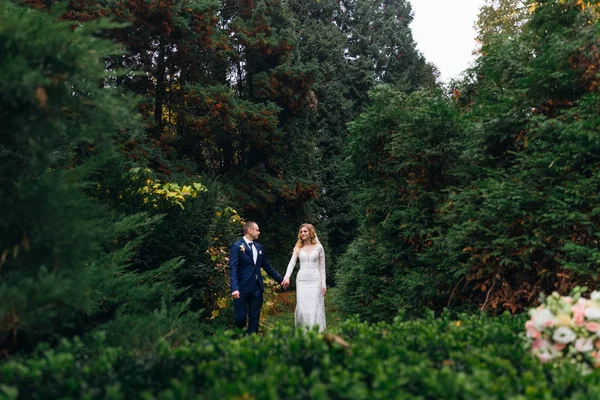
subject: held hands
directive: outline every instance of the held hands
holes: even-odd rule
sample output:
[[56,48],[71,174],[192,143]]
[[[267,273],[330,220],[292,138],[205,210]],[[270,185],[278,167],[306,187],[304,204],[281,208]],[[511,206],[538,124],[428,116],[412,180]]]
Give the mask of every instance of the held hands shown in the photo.
[[240,297],[240,293],[239,291],[236,291],[232,292],[232,297],[235,299],[239,299]]
[[281,282],[281,286],[285,289],[290,285],[290,281],[286,279],[285,279]]
[[327,289],[328,288],[323,287],[321,290],[323,296],[325,296]]

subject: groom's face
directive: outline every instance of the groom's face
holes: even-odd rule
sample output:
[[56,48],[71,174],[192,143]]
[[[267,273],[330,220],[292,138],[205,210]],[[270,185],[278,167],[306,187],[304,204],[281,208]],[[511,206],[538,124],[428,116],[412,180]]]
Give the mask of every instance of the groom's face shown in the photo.
[[260,235],[260,231],[258,225],[254,224],[248,231],[249,234],[252,238],[252,240],[256,240],[258,239]]

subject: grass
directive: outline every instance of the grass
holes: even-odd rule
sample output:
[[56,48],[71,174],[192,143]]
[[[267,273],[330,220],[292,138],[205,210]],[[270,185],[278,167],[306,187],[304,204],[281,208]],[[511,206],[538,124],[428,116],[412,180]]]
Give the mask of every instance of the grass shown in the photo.
[[[296,303],[296,291],[285,291],[283,292],[273,291],[265,296],[265,301],[261,315],[261,331],[265,332],[273,328],[278,324],[286,326],[294,327],[294,315]],[[342,314],[339,310],[337,299],[338,293],[337,288],[329,288],[325,297],[325,301],[327,328],[330,329],[340,324],[343,320]]]

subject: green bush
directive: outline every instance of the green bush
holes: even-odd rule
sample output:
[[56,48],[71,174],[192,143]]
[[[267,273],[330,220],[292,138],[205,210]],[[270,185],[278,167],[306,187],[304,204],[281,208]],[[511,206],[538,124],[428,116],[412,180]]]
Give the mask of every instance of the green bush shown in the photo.
[[402,307],[416,314],[425,307],[439,309],[446,304],[445,282],[450,280],[447,273],[438,267],[439,261],[425,257],[434,238],[439,235],[441,228],[436,209],[446,199],[445,189],[457,180],[448,174],[455,165],[458,153],[456,144],[462,129],[459,122],[459,113],[455,106],[438,91],[420,91],[407,95],[386,87],[381,87],[372,94],[373,105],[350,125],[351,139],[350,157],[355,184],[354,209],[357,219],[362,221],[357,237],[339,261],[337,277],[343,309],[349,313],[357,313],[371,320],[391,320]]
[[372,320],[391,319],[398,308],[417,315],[423,308],[483,309],[492,312],[520,312],[536,302],[540,293],[567,293],[577,284],[595,288],[598,280],[600,210],[598,206],[600,151],[598,136],[600,130],[598,81],[600,24],[598,5],[568,0],[539,0],[518,34],[499,35],[484,45],[475,66],[452,94],[417,92],[405,97],[386,88],[372,92],[373,105],[350,125],[350,159],[355,186],[353,208],[360,227],[357,237],[339,263],[338,281],[345,309]]
[[457,287],[455,302],[471,302],[490,310],[522,311],[536,301],[540,293],[549,293],[555,290],[565,295],[576,285],[596,286],[600,256],[598,249],[598,201],[600,149],[598,138],[600,123],[597,111],[600,104],[597,82],[598,55],[597,49],[600,30],[597,5],[582,5],[575,1],[546,0],[538,3],[520,35],[512,37],[500,36],[482,49],[482,54],[473,73],[480,77],[473,93],[464,96],[468,106],[465,111],[468,140],[464,143],[459,166],[452,172],[461,178],[460,185],[449,188],[447,202],[439,208],[440,226],[447,227],[436,239],[432,257],[436,257],[442,268],[452,273]]
[[64,335],[81,334],[84,321],[96,312],[103,295],[92,283],[118,275],[132,249],[126,245],[118,247],[111,245],[115,236],[139,229],[151,222],[146,215],[139,214],[124,218],[85,194],[95,169],[119,156],[112,143],[119,130],[135,125],[130,105],[120,92],[101,86],[102,80],[112,78],[105,70],[102,58],[117,52],[113,44],[93,36],[99,31],[113,26],[105,21],[98,21],[73,30],[69,23],[55,21],[53,17],[35,10],[17,7],[9,2],[1,2],[0,8],[0,117],[3,123],[0,138],[0,349],[3,353],[32,348],[40,338],[50,342]]
[[262,337],[256,335],[233,340],[231,332],[224,332],[193,344],[172,348],[165,344],[159,345],[154,353],[138,354],[118,348],[106,346],[99,334],[93,346],[84,346],[78,341],[65,342],[56,350],[41,350],[35,357],[24,360],[15,359],[0,366],[1,392],[11,398],[44,399],[64,398],[161,399],[203,398],[310,399],[508,399],[571,399],[596,398],[600,393],[600,374],[596,372],[585,376],[568,366],[556,367],[541,364],[524,349],[521,338],[525,317],[504,315],[496,318],[461,315],[455,320],[445,314],[440,318],[429,317],[406,322],[398,318],[393,322],[370,325],[352,319],[345,322],[336,331],[323,334],[299,331],[279,326]]
[[31,351],[40,340],[53,344],[65,337],[82,336],[102,326],[107,332],[106,343],[140,349],[151,349],[160,338],[174,344],[191,336],[198,323],[199,315],[188,311],[190,301],[185,296],[186,283],[181,280],[184,251],[166,254],[150,270],[137,268],[134,259],[165,216],[151,210],[122,210],[98,194],[113,168],[125,165],[124,157],[118,149],[125,137],[125,131],[139,131],[133,105],[122,92],[102,83],[116,79],[117,75],[106,71],[104,58],[119,53],[113,44],[98,37],[100,31],[116,27],[103,19],[73,28],[71,23],[59,21],[51,14],[2,2],[0,8],[0,115],[2,122],[0,145],[0,351],[3,355]]
[[217,300],[230,291],[227,279],[228,273],[226,259],[230,245],[241,232],[242,221],[237,212],[228,206],[228,200],[223,194],[223,185],[213,180],[207,180],[195,175],[174,174],[169,176],[161,175],[147,168],[135,167],[124,173],[129,164],[122,164],[105,174],[101,183],[93,195],[117,210],[125,214],[146,213],[159,219],[146,231],[136,250],[136,255],[128,268],[130,271],[151,272],[170,260],[179,258],[182,262],[181,267],[176,270],[172,279],[174,285],[182,290],[178,297],[181,302],[189,301],[192,309],[197,311],[202,309],[207,316],[216,306]]

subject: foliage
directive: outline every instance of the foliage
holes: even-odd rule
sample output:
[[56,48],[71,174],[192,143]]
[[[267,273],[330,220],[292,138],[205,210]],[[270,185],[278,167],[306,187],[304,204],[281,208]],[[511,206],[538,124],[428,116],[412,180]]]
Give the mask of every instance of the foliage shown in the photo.
[[486,0],[485,4],[481,7],[476,24],[478,31],[477,41],[482,45],[487,45],[500,35],[506,38],[514,37],[520,34],[522,26],[526,21],[529,14],[529,9],[525,1],[519,0]]
[[[0,65],[1,111],[3,133],[0,139],[0,244],[0,349],[4,352],[33,344],[43,336],[48,340],[77,331],[77,321],[97,308],[98,294],[89,284],[94,263],[101,258],[115,235],[147,224],[143,215],[118,221],[117,216],[105,207],[88,199],[83,190],[90,172],[115,154],[110,145],[113,135],[131,122],[126,104],[112,89],[102,89],[98,83],[108,76],[100,59],[117,51],[109,42],[91,39],[93,32],[112,26],[103,21],[72,31],[67,23],[52,23],[52,17],[27,9],[21,9],[3,2],[0,6],[0,51],[3,55]],[[87,153],[96,153],[82,165],[73,161]],[[106,264],[115,272],[122,264]],[[123,257],[125,249],[116,250],[115,257]]]
[[457,109],[438,92],[420,91],[407,96],[384,86],[373,94],[373,105],[351,124],[351,158],[355,188],[354,199],[356,218],[363,221],[359,234],[341,261],[337,279],[341,290],[342,306],[348,313],[358,313],[368,319],[391,319],[400,307],[409,307],[412,311],[419,310],[424,306],[441,307],[439,287],[444,285],[448,276],[443,269],[439,269],[435,260],[427,258],[426,254],[440,230],[436,209],[445,198],[444,189],[455,181],[447,172],[453,168],[457,158],[457,149],[454,144],[461,132]]
[[174,277],[182,269],[180,259],[163,260],[152,273],[135,273],[128,270],[146,233],[160,221],[160,216],[140,212],[122,213],[99,197],[103,173],[126,162],[116,147],[128,131],[136,132],[138,122],[133,113],[133,106],[122,93],[107,84],[118,76],[105,69],[103,59],[118,53],[113,44],[97,37],[99,31],[117,26],[99,19],[74,29],[71,23],[57,21],[54,15],[3,3],[0,7],[0,44],[3,57],[0,63],[2,115],[5,130],[0,140],[0,187],[2,214],[0,225],[1,260],[0,265],[0,349],[4,355],[17,351],[28,351],[41,340],[54,344],[64,337],[84,335],[100,326],[108,330],[107,343],[138,348],[151,347],[161,338],[173,343],[190,336],[192,323],[196,323],[197,315],[187,312],[187,301],[176,301],[182,294],[182,286],[177,286]]
[[512,40],[500,39],[483,48],[485,55],[479,59],[475,72],[482,77],[475,86],[475,93],[465,97],[470,140],[462,156],[462,164],[455,172],[462,177],[464,184],[449,191],[448,201],[440,210],[442,222],[449,228],[440,239],[439,256],[444,255],[444,265],[454,272],[457,282],[462,278],[467,282],[460,296],[491,310],[508,309],[514,312],[534,303],[539,294],[556,290],[564,294],[578,284],[594,287],[598,269],[596,195],[598,188],[598,174],[595,166],[598,160],[597,132],[599,120],[595,111],[598,105],[597,75],[589,74],[598,67],[598,16],[596,8],[586,8],[569,1],[539,1],[520,35]]
[[152,226],[138,246],[136,256],[129,267],[131,271],[154,271],[164,263],[172,259],[181,259],[182,263],[181,267],[174,271],[173,284],[180,289],[179,300],[183,302],[191,301],[190,305],[193,310],[203,310],[205,317],[219,308],[218,299],[228,292],[227,249],[239,233],[243,222],[235,210],[227,206],[222,187],[218,182],[210,181],[203,184],[200,176],[170,175],[169,179],[178,179],[180,183],[176,181],[164,181],[153,170],[137,167],[122,175],[105,176],[95,195],[122,212],[128,214],[143,212],[160,218]]
[[526,352],[519,339],[525,318],[505,315],[495,318],[461,315],[455,320],[447,314],[435,320],[430,315],[426,318],[404,323],[400,317],[390,324],[367,325],[352,319],[345,322],[334,332],[319,334],[286,327],[277,327],[262,338],[257,335],[234,340],[230,331],[204,339],[195,344],[171,348],[163,344],[152,354],[141,355],[106,345],[99,334],[93,347],[85,347],[78,341],[65,342],[56,350],[41,350],[35,357],[27,360],[15,359],[1,366],[0,373],[4,377],[2,389],[6,397],[40,399],[61,397],[126,398],[228,398],[236,397],[306,399],[434,398],[439,399],[540,399],[595,398],[600,392],[600,374],[583,375],[568,366],[555,368],[540,363]]
[[373,106],[352,123],[350,155],[356,187],[355,198],[356,218],[361,221],[361,231],[342,261],[349,269],[337,273],[343,284],[344,308],[370,319],[390,319],[395,309],[404,308],[411,313],[424,306],[440,311],[445,306],[517,312],[533,304],[541,293],[555,291],[566,293],[577,284],[596,287],[598,251],[598,225],[596,200],[598,189],[598,119],[596,110],[598,106],[598,6],[579,1],[537,1],[525,23],[509,35],[490,35],[474,68],[451,93],[456,106],[450,105],[447,96],[435,93],[427,102],[421,93],[406,98],[390,92],[375,92]]

